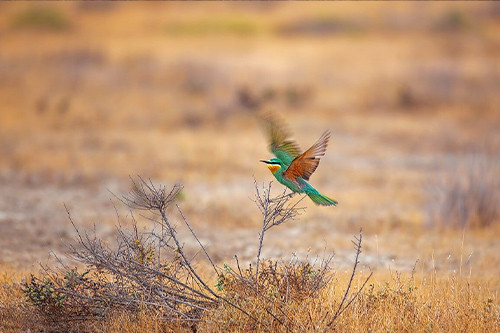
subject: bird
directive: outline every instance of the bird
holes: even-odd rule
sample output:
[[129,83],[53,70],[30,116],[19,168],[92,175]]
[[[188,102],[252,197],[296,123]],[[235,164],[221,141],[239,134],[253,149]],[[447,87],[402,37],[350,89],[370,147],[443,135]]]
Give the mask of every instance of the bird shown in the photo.
[[259,161],[265,163],[275,178],[282,184],[291,190],[295,193],[305,193],[316,205],[327,206],[337,206],[337,201],[320,193],[309,183],[309,179],[319,165],[320,159],[325,154],[330,136],[330,131],[325,131],[317,141],[308,149],[301,154],[299,147],[295,141],[289,139],[289,133],[284,127],[279,124],[282,123],[272,116],[268,116],[263,119],[269,141],[269,149],[276,156],[268,160],[261,160]]

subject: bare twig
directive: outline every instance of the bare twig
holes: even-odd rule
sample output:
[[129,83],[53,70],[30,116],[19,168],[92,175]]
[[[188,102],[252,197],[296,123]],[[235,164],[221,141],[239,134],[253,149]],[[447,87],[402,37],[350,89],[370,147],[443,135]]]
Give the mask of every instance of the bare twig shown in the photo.
[[189,224],[186,218],[178,204],[176,204],[176,206],[178,210],[181,215],[184,222],[190,231],[193,236],[196,240],[204,252],[206,256],[213,268],[216,274],[219,275],[219,273],[217,269],[210,256],[203,245],[202,244],[197,236]]
[[344,304],[347,299],[348,298],[352,283],[356,274],[358,263],[359,265],[359,256],[361,252],[362,236],[362,230],[360,230],[359,236],[355,238],[356,242],[353,241],[356,251],[355,259],[354,264],[348,284],[346,288],[342,299],[334,315],[330,322],[328,322],[327,327],[331,326],[338,317],[341,314],[348,308],[359,295],[368,281],[372,277],[373,272],[371,272],[362,285],[351,299],[347,303],[344,307]]
[[286,194],[286,189],[282,194],[275,197],[271,197],[271,191],[272,181],[266,186],[262,185],[262,194],[260,191],[256,180],[254,177],[254,184],[256,191],[255,201],[254,201],[261,212],[262,216],[262,225],[259,237],[259,242],[256,261],[256,267],[255,278],[258,278],[261,254],[265,232],[274,227],[284,223],[295,219],[303,208],[298,207],[298,204],[303,200],[304,196],[295,203],[288,203],[295,193]]

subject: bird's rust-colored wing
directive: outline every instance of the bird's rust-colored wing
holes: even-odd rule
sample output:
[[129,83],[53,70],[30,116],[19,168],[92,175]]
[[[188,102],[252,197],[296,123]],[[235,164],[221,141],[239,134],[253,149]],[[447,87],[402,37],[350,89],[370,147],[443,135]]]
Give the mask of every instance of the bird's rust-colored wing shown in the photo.
[[300,155],[300,149],[296,142],[292,140],[289,140],[289,134],[287,130],[275,116],[269,115],[264,118],[264,122],[266,129],[269,141],[269,148],[274,155],[283,162],[287,167],[293,160],[293,159]]
[[305,180],[308,181],[310,177],[316,169],[319,164],[321,157],[325,154],[329,138],[330,138],[330,131],[325,131],[315,144],[302,154],[295,158],[291,163],[287,170],[283,172],[283,176],[288,179],[295,182],[299,176],[300,177]]

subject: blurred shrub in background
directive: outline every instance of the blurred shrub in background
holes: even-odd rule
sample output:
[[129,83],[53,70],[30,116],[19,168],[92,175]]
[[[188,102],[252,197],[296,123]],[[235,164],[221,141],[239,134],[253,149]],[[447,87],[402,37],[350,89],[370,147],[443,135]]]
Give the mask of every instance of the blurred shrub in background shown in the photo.
[[213,34],[230,34],[240,36],[245,36],[252,35],[258,32],[258,26],[253,22],[242,17],[214,17],[214,18],[195,20],[197,21],[181,22],[171,22],[166,25],[165,30],[167,34],[174,35],[201,35],[203,36]]
[[427,203],[428,221],[431,226],[474,227],[485,227],[490,226],[500,221],[500,169],[498,161],[483,155],[473,155],[458,160],[452,168],[447,168],[441,178],[433,185],[428,187],[427,196]]
[[12,21],[12,26],[16,28],[41,29],[55,31],[59,31],[67,29],[70,25],[69,20],[65,14],[55,8],[43,6],[32,6],[16,14]]

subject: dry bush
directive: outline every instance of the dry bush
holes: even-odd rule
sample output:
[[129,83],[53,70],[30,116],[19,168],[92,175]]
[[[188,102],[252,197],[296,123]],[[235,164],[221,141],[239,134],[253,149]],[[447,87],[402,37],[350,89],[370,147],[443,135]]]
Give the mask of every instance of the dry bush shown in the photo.
[[[220,324],[238,318],[236,326],[262,330],[302,330],[304,326],[295,317],[294,307],[300,306],[301,302],[314,300],[329,283],[333,273],[329,266],[332,257],[323,260],[319,266],[299,261],[294,257],[287,263],[260,260],[265,231],[294,219],[301,208],[297,206],[301,201],[291,202],[292,194],[283,193],[275,197],[271,196],[271,184],[260,189],[255,181],[257,193],[255,201],[262,214],[262,227],[255,264],[242,272],[236,256],[237,270],[225,264],[222,268],[217,267],[191,227],[179,206],[175,204],[181,221],[197,242],[199,253],[204,253],[207,266],[212,267],[217,281],[211,280],[208,274],[192,263],[184,249],[185,240],[181,239],[171,219],[173,214],[167,210],[178,196],[182,186],[176,184],[171,190],[140,179],[132,182],[131,193],[119,199],[132,210],[140,210],[152,213],[151,217],[142,215],[152,222],[153,229],[140,232],[133,214],[131,231],[124,227],[118,214],[118,232],[115,247],[107,245],[93,233],[79,231],[68,211],[69,220],[75,228],[77,245],[70,245],[72,258],[84,266],[83,271],[68,267],[59,259],[60,267],[56,268],[44,267],[40,277],[31,276],[23,285],[22,289],[27,299],[34,307],[47,328],[54,330],[76,329],[89,332],[117,315],[142,318],[147,314],[159,321],[162,330],[179,329],[196,329],[197,325],[215,322]],[[361,234],[355,243],[356,256],[351,278],[338,305],[336,312],[326,313],[322,320],[327,328],[356,300],[370,277],[354,292],[351,285],[357,269],[362,239]]]
[[443,177],[437,182],[427,188],[427,196],[428,200],[427,207],[428,221],[430,225],[461,227],[486,227],[498,223],[500,219],[500,169],[497,161],[485,156],[475,155],[459,159],[453,167],[446,169]]
[[176,184],[169,192],[164,186],[156,187],[151,183],[133,182],[131,194],[123,197],[122,201],[132,209],[156,211],[161,216],[159,220],[152,219],[154,228],[146,232],[139,232],[134,217],[132,230],[119,226],[117,240],[114,249],[107,245],[94,234],[79,231],[70,215],[69,219],[76,229],[78,245],[71,246],[71,254],[75,260],[86,265],[83,272],[68,267],[61,262],[62,267],[56,270],[45,268],[40,278],[32,276],[30,280],[24,284],[24,291],[29,301],[35,305],[48,325],[59,328],[74,327],[75,323],[82,322],[88,323],[104,317],[110,312],[119,311],[130,313],[153,310],[164,319],[171,322],[182,321],[197,321],[202,312],[216,305],[219,297],[204,282],[193,267],[183,250],[166,215],[166,209],[176,198],[182,187]]

